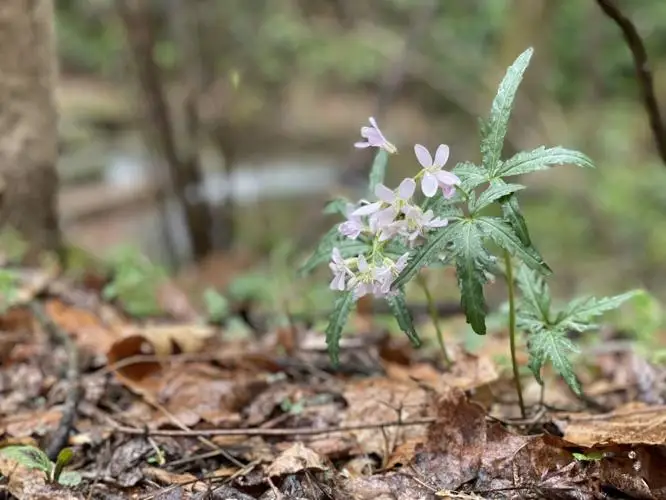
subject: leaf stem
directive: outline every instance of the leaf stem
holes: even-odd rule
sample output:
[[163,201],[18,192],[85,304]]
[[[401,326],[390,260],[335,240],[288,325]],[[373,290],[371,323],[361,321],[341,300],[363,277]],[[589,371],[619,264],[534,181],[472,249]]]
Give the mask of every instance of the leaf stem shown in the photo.
[[513,275],[513,271],[510,253],[504,249],[504,257],[507,286],[509,305],[509,331],[511,358],[512,362],[514,381],[517,393],[522,419],[526,418],[526,412],[523,397],[518,365],[516,355],[516,319],[515,296],[515,291]]
[[448,354],[444,341],[442,332],[439,323],[435,302],[428,287],[426,278],[420,273],[417,278],[418,284],[422,289],[426,298],[427,302],[428,313],[435,328],[439,345],[441,350],[446,367],[450,367],[452,363],[451,359]]

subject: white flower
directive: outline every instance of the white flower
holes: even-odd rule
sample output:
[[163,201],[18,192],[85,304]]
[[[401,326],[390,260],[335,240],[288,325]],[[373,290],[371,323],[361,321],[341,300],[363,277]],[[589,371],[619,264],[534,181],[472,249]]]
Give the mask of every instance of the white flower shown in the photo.
[[365,141],[361,142],[357,142],[353,145],[357,148],[378,147],[392,154],[397,152],[397,148],[387,140],[378,126],[376,120],[370,116],[369,120],[371,127],[365,126],[361,128],[361,136],[367,140]]
[[361,216],[354,215],[355,205],[349,204],[346,211],[347,221],[341,223],[338,227],[339,232],[350,239],[356,239],[367,228],[361,217]]
[[376,187],[375,192],[377,196],[384,204],[382,209],[377,211],[371,215],[369,221],[371,229],[376,233],[380,233],[380,240],[383,241],[390,238],[395,233],[390,226],[394,223],[395,219],[404,207],[408,206],[416,188],[416,184],[414,180],[410,178],[406,178],[400,184],[397,190],[391,190],[381,183]]
[[438,187],[441,187],[444,198],[450,198],[455,193],[455,186],[460,184],[460,179],[454,174],[443,169],[449,157],[449,147],[441,143],[436,151],[434,161],[428,149],[418,143],[414,147],[415,154],[424,171],[423,177],[421,183],[421,187],[423,194],[427,197],[431,197],[435,195]]
[[435,217],[432,210],[423,211],[420,207],[414,206],[409,206],[404,209],[405,218],[401,227],[401,234],[407,237],[409,241],[413,241],[420,236],[425,236],[426,231],[433,229],[446,226],[449,220]]
[[353,276],[353,274],[345,262],[338,248],[337,247],[332,249],[332,260],[329,264],[329,267],[334,275],[329,287],[333,290],[344,291],[346,287],[346,278],[349,276]]

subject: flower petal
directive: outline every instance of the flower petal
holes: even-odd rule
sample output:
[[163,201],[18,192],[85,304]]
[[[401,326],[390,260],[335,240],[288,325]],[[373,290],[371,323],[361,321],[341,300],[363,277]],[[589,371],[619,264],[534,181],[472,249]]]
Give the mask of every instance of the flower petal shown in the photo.
[[417,144],[414,147],[414,151],[418,161],[423,168],[429,168],[433,166],[433,162],[432,157],[428,150],[423,145]]
[[456,175],[451,172],[445,170],[441,170],[436,173],[437,180],[439,181],[440,185],[453,186],[458,185],[461,183],[460,179]]
[[442,189],[442,193],[445,199],[449,199],[453,197],[456,191],[455,186],[444,185],[440,188]]
[[378,211],[383,203],[380,202],[377,202],[368,204],[362,206],[353,211],[351,215],[354,216],[361,216],[370,215]]
[[441,168],[445,165],[448,160],[449,156],[449,147],[441,143],[438,147],[435,155],[434,166]]
[[368,272],[369,268],[369,267],[364,255],[359,255],[358,258],[357,262],[358,270],[362,273]]
[[384,202],[389,203],[389,204],[394,202],[396,198],[395,193],[390,189],[381,183],[376,186],[375,190],[375,194],[378,198]]
[[398,193],[401,199],[405,200],[410,198],[414,194],[416,187],[416,182],[411,178],[405,178],[400,184],[398,189]]
[[344,264],[344,261],[341,254],[340,250],[336,247],[335,246],[332,250],[332,260],[337,264]]
[[374,117],[369,117],[369,121],[373,128],[379,130],[378,124],[377,123]]
[[354,147],[359,148],[366,148],[370,146],[370,143],[368,142],[355,142],[354,145]]
[[433,174],[426,172],[423,177],[421,183],[421,188],[424,195],[429,198],[434,196],[436,194],[438,186],[438,179]]

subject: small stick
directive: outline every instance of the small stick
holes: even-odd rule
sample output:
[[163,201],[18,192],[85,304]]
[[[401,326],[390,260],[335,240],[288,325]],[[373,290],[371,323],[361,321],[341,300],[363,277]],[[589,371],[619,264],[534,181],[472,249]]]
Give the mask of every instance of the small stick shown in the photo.
[[[140,435],[168,437],[185,437],[202,436],[206,437],[223,436],[314,436],[332,433],[337,433],[405,426],[431,425],[437,421],[435,417],[425,417],[420,419],[410,420],[399,420],[390,422],[362,424],[324,428],[320,429],[307,427],[293,428],[262,428],[256,427],[248,428],[185,430],[160,429],[152,430],[121,425],[109,418],[106,419],[111,425],[113,431],[130,435]],[[502,420],[495,417],[486,416],[486,420],[500,422],[506,425],[519,426],[533,423],[544,415],[540,413],[536,416],[528,419]]]
[[40,303],[30,302],[30,308],[36,319],[56,343],[61,344],[66,350],[68,361],[66,375],[68,387],[66,398],[62,410],[62,417],[58,426],[51,438],[50,442],[46,448],[46,453],[50,460],[55,461],[59,453],[68,443],[69,436],[75,420],[78,406],[82,393],[79,383],[80,372],[79,367],[79,356],[77,347],[68,334],[55,323],[48,315]]
[[437,420],[433,417],[409,421],[396,421],[392,422],[332,427],[320,429],[306,427],[296,428],[246,428],[224,429],[180,430],[149,430],[112,424],[114,431],[130,435],[144,435],[170,437],[213,436],[292,436],[296,435],[313,436],[331,433],[347,432],[397,426],[429,425]]

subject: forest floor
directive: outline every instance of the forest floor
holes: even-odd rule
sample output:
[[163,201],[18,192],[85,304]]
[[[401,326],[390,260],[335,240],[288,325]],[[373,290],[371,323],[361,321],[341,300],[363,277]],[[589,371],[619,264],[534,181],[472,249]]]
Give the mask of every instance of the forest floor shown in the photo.
[[[119,303],[102,299],[106,277],[89,273],[72,280],[45,265],[44,269],[18,269],[12,305],[0,318],[0,431],[3,440],[0,455],[1,488],[6,498],[29,499],[364,499],[557,499],[666,498],[666,415],[663,376],[611,327],[601,331],[603,343],[583,348],[584,369],[577,366],[586,396],[577,398],[561,380],[546,374],[544,392],[526,372],[523,381],[528,414],[520,416],[509,366],[501,360],[508,352],[505,332],[490,333],[474,355],[455,343],[450,325],[444,329],[454,363],[445,369],[438,349],[414,350],[404,337],[390,334],[370,311],[361,307],[343,340],[340,363],[334,370],[328,358],[323,332],[304,323],[262,328],[245,337],[233,336],[225,326],[213,324],[176,288],[166,285],[158,294],[164,314],[149,321],[132,318]],[[68,464],[65,451],[55,474],[51,464],[66,447],[74,453]],[[465,320],[454,316],[451,325]]]

